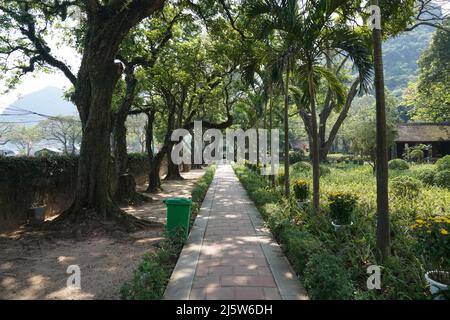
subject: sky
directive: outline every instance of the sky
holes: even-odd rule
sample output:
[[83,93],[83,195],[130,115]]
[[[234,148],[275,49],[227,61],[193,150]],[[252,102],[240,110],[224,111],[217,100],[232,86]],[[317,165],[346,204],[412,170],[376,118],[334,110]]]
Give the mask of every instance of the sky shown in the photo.
[[[0,95],[0,113],[8,106],[22,96],[42,89],[49,86],[57,87],[63,89],[69,88],[71,84],[65,76],[61,72],[55,71],[54,73],[48,74],[40,72],[24,76],[20,85],[18,85],[15,89],[4,95]],[[59,58],[64,57],[64,60],[72,67],[72,71],[75,73],[80,62],[80,58],[75,51],[67,47],[61,47],[54,50]],[[450,0],[443,0],[442,3],[448,2],[444,6],[445,9],[450,11]],[[54,39],[50,39],[49,42],[52,48],[52,42],[56,43],[56,36]],[[0,87],[2,87],[1,82]]]
[[[22,77],[20,84],[6,94],[0,94],[0,114],[8,106],[12,104],[22,96],[41,90],[47,87],[55,87],[63,89],[71,88],[72,84],[59,70],[53,69],[50,73],[40,72],[35,72],[31,74],[28,74]],[[63,61],[71,68],[72,72],[76,74],[81,61],[81,57],[74,49],[67,46],[59,45],[57,44],[60,33],[54,33],[47,41],[53,53],[59,60]],[[4,91],[5,85],[0,80],[0,92]]]

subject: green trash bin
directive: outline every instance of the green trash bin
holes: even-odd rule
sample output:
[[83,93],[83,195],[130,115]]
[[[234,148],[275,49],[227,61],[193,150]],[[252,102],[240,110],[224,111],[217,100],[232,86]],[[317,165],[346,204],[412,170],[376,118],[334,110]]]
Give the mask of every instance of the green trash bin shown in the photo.
[[167,207],[167,218],[166,229],[168,233],[173,235],[178,233],[181,228],[185,238],[187,238],[189,231],[190,217],[191,213],[192,201],[191,199],[183,198],[168,198],[163,201]]

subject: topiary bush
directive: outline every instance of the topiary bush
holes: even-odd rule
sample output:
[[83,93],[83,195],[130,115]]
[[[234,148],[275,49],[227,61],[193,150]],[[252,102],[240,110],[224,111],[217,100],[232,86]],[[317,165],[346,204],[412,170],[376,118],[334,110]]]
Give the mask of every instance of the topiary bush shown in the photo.
[[409,165],[405,160],[401,159],[394,159],[390,161],[389,162],[388,166],[390,170],[407,170],[409,169]]
[[293,151],[289,152],[289,160],[290,164],[294,164],[299,162],[303,160],[304,156],[304,152],[302,151]]
[[355,289],[352,283],[350,275],[342,260],[336,255],[325,252],[320,252],[322,253],[313,254],[306,266],[304,274],[304,283],[312,299],[327,300],[349,300],[353,298]]
[[420,192],[422,186],[420,181],[414,178],[407,176],[401,175],[403,176],[398,176],[394,178],[390,181],[390,189],[393,195],[398,198],[405,198],[411,200],[417,198]]
[[432,185],[434,184],[435,174],[436,174],[435,171],[434,171],[430,169],[426,169],[418,173],[418,177],[421,182],[427,185]]
[[450,189],[450,170],[444,170],[436,173],[434,177],[434,184],[437,186]]
[[312,170],[312,166],[307,162],[302,161],[296,163],[291,166],[291,171],[296,172],[309,172]]
[[412,161],[417,162],[419,163],[423,161],[424,157],[424,152],[422,150],[418,149],[415,149],[411,151],[409,155],[409,159]]
[[443,171],[450,170],[450,155],[448,155],[440,159],[436,162],[436,170],[439,171]]

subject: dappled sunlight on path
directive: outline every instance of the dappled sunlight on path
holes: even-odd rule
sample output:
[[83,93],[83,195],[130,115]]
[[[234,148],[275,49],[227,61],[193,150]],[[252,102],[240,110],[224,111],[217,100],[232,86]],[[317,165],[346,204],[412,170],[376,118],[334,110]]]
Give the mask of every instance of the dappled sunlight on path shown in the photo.
[[218,167],[214,180],[203,203],[201,211],[191,232],[188,242],[184,248],[173,274],[165,295],[167,299],[307,299],[306,294],[292,270],[278,245],[274,242],[269,233],[263,226],[256,208],[239,182],[230,166],[223,165]]

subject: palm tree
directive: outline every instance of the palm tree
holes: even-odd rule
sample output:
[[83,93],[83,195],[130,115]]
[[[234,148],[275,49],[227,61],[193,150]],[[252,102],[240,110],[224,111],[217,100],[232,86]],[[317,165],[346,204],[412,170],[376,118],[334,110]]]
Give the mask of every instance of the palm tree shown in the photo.
[[280,1],[272,0],[249,1],[245,4],[247,15],[250,19],[260,18],[256,35],[257,38],[267,40],[275,35],[276,42],[279,46],[274,50],[278,53],[271,62],[272,66],[277,66],[277,70],[284,70],[285,74],[284,87],[284,155],[285,195],[290,196],[289,155],[289,85],[292,68],[293,57],[292,50],[295,39],[294,35],[296,26],[298,8],[297,1],[291,0],[284,0]]
[[[374,28],[373,33],[374,59],[375,70],[376,110],[376,146],[376,169],[377,191],[377,244],[378,258],[383,262],[390,254],[390,230],[388,196],[388,156],[387,135],[386,112],[386,107],[384,85],[384,77],[382,53],[382,33],[380,29]],[[379,5],[379,0],[372,0],[373,5]]]
[[260,153],[259,136],[259,130],[261,126],[261,120],[264,116],[265,102],[265,97],[262,92],[264,88],[254,88],[254,92],[249,92],[246,97],[243,101],[244,108],[247,115],[249,119],[249,127],[256,127],[257,149],[256,149],[258,157],[257,158],[257,164],[259,167],[260,161],[259,157]]
[[[320,190],[319,184],[320,170],[319,145],[316,109],[316,97],[321,80],[323,79],[335,95],[337,103],[342,103],[344,95],[343,88],[338,79],[322,65],[329,51],[345,52],[354,63],[358,70],[361,81],[360,89],[365,90],[369,86],[372,73],[371,55],[360,35],[344,23],[338,24],[334,17],[340,9],[350,4],[352,0],[304,0],[300,8],[298,0],[258,0],[249,2],[247,11],[249,16],[261,19],[261,27],[258,36],[262,38],[275,34],[282,44],[281,49],[286,62],[286,88],[289,87],[289,76],[292,70],[301,90],[297,90],[297,102],[301,103],[300,107],[309,110],[309,118],[311,122],[311,130],[312,144],[311,148],[313,171],[313,204],[316,212],[319,208]],[[285,90],[285,131],[287,128],[288,90]],[[289,176],[289,162],[285,161],[286,180]],[[288,193],[289,181],[286,181],[286,192]]]
[[[272,39],[264,39],[267,41],[252,44],[247,46],[248,50],[244,56],[244,60],[241,66],[242,78],[243,82],[253,88],[257,85],[263,90],[260,93],[263,98],[264,105],[263,110],[264,126],[267,130],[267,119],[266,117],[267,109],[269,109],[269,121],[268,128],[269,130],[273,129],[273,115],[274,101],[278,87],[282,87],[283,83],[282,79],[283,67],[283,61],[279,56],[272,43]],[[275,186],[274,165],[271,160],[271,178],[272,186]],[[268,145],[271,148],[271,140]],[[269,138],[271,139],[271,134],[269,134]]]

